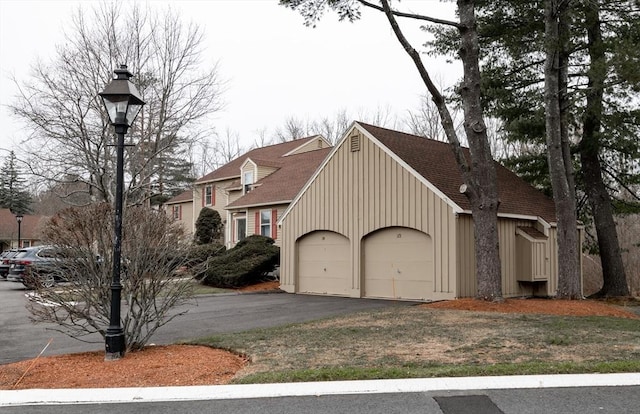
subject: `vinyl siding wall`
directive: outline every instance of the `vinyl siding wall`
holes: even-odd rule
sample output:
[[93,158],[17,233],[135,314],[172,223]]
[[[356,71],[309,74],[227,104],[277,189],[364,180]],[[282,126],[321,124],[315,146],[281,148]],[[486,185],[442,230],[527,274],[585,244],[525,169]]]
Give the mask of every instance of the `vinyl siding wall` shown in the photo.
[[[532,221],[498,218],[498,224],[502,278],[502,290],[505,297],[540,295],[544,296],[553,295],[557,289],[557,273],[556,230],[553,226],[549,231],[549,236],[544,245],[546,255],[549,259],[549,279],[546,283],[538,282],[534,284],[517,282],[517,265],[519,258],[516,247],[516,227],[534,227],[537,223]],[[459,297],[473,297],[477,294],[475,267],[476,268],[474,241],[474,229],[471,215],[466,214],[459,217],[458,238],[458,275]]]
[[281,261],[281,287],[288,292],[296,292],[296,241],[303,236],[316,230],[328,230],[342,234],[350,240],[351,281],[351,297],[361,297],[361,273],[362,239],[368,234],[379,229],[394,226],[414,228],[427,234],[433,239],[434,287],[432,299],[454,298],[456,290],[456,217],[451,207],[375,144],[359,133],[360,151],[351,152],[350,140],[346,139],[304,193],[282,223],[283,247]]

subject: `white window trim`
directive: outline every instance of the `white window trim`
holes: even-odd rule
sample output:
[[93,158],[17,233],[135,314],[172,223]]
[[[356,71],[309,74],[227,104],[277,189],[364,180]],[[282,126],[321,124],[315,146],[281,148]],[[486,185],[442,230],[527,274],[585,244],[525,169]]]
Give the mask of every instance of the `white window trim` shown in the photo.
[[[213,194],[214,188],[213,190],[213,185],[206,185],[204,188],[204,196],[203,194],[204,200],[204,205],[207,206],[212,206],[213,204]],[[209,190],[209,194],[207,194],[208,189]],[[209,200],[206,199],[209,198]]]
[[239,228],[238,223],[240,220],[244,220],[245,224],[244,238],[248,237],[247,236],[247,220],[246,216],[244,217],[238,217],[234,218],[235,223],[233,239],[236,243],[242,240],[239,236],[238,232]]
[[[268,228],[268,229],[266,236],[270,238],[273,233],[272,232],[272,210],[260,210],[260,235],[265,235],[263,229],[264,228]],[[263,213],[266,213],[268,217],[268,222],[266,225],[263,219]]]

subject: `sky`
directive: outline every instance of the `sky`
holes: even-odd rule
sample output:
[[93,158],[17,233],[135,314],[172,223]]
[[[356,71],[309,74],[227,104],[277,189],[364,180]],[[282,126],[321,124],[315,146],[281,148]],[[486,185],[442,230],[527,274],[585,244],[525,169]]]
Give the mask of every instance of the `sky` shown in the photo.
[[[278,5],[277,0],[147,0],[143,4],[162,9],[170,5],[181,14],[184,22],[193,22],[201,26],[205,33],[205,64],[217,64],[221,77],[227,81],[223,98],[226,107],[210,120],[219,133],[229,130],[238,134],[245,148],[255,142],[259,130],[266,130],[271,134],[290,117],[311,121],[332,116],[344,109],[353,117],[387,108],[400,118],[409,110],[417,109],[426,90],[413,64],[398,42],[381,12],[363,9],[363,18],[355,23],[339,22],[335,14],[328,12],[315,29],[304,26],[303,19],[297,12]],[[49,61],[54,56],[56,46],[62,43],[72,15],[80,6],[89,8],[99,3],[93,0],[0,0],[0,149],[19,151],[20,142],[26,137],[24,126],[12,116],[6,106],[14,99],[16,88],[9,76],[15,76],[20,82],[28,79],[30,66],[38,59]],[[436,0],[403,0],[400,4],[403,9],[444,18],[453,18],[454,5]],[[446,86],[454,82],[461,71],[458,63],[447,63],[444,57],[424,58],[432,77]],[[419,28],[419,23],[406,20],[401,21],[405,34],[417,49],[421,50],[426,36]]]

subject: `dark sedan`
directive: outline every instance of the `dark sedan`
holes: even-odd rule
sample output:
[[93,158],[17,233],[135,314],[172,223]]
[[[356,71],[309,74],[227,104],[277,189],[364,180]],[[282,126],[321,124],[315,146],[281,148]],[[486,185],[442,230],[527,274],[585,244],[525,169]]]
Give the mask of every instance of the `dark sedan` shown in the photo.
[[10,259],[14,257],[17,253],[19,249],[9,249],[0,253],[0,277],[6,278],[9,271],[10,265]]
[[13,258],[10,259],[10,267],[7,276],[7,280],[9,281],[22,283],[29,288],[35,288],[35,283],[39,283],[46,287],[53,286],[57,280],[53,271],[55,267],[63,257],[60,250],[52,246],[36,246],[27,248],[19,249]]

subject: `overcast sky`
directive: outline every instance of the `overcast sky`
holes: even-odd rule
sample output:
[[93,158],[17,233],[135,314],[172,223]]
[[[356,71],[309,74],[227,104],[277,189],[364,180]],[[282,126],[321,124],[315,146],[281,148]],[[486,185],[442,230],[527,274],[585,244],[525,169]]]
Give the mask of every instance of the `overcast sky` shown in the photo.
[[[255,140],[257,130],[266,129],[271,132],[291,116],[311,120],[333,115],[343,108],[355,118],[358,114],[375,112],[379,108],[391,108],[399,117],[416,108],[425,89],[414,66],[395,38],[382,13],[363,9],[363,19],[355,23],[339,22],[334,14],[327,14],[314,29],[305,27],[299,14],[276,4],[278,0],[223,0],[171,1],[149,0],[151,7],[165,8],[169,3],[180,12],[185,22],[193,21],[204,29],[206,36],[206,56],[209,63],[218,62],[221,76],[229,81],[223,98],[227,107],[212,120],[218,132],[223,132],[227,128],[240,134],[242,142],[247,146]],[[87,8],[98,4],[92,0],[0,0],[0,148],[15,150],[25,135],[20,123],[11,117],[6,107],[17,91],[8,76],[13,74],[20,80],[27,79],[30,65],[37,59],[50,60],[63,38],[63,29],[68,26],[72,15],[80,5]],[[452,19],[454,5],[436,0],[405,0],[399,3],[404,9]],[[434,78],[452,83],[460,72],[459,64],[446,64],[443,58],[425,60]],[[417,49],[426,39],[418,23],[404,20],[402,28]]]

